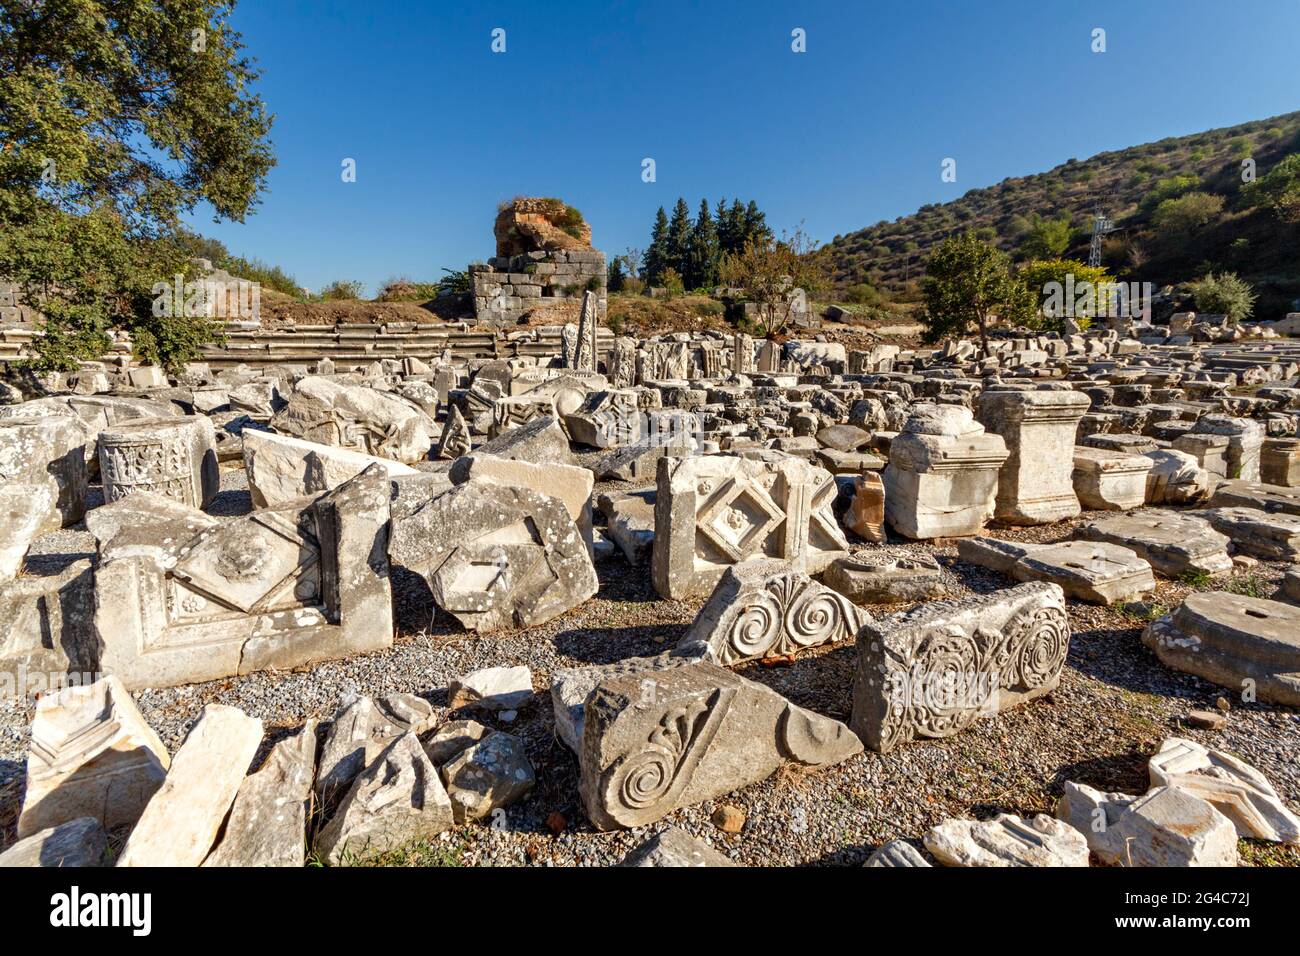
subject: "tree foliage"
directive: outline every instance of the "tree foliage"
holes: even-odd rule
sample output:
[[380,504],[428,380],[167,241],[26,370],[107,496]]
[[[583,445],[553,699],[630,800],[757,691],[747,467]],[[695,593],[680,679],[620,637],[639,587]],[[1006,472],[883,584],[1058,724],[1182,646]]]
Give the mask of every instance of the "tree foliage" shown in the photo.
[[978,331],[983,352],[987,354],[987,324],[995,318],[1017,321],[1024,319],[1034,307],[1035,301],[1027,286],[1012,274],[1010,258],[1005,254],[968,233],[946,238],[927,260],[921,287],[924,310],[920,316],[925,329],[923,336],[928,343],[935,343],[946,337],[963,336],[974,330]]
[[[1115,281],[1103,266],[1093,267],[1082,261],[1067,259],[1036,260],[1020,265],[1015,274],[1031,295],[1037,314],[1023,320],[1031,327],[1047,331],[1062,331],[1064,327],[1063,316],[1069,314],[1081,328],[1087,328],[1105,303],[1102,297],[1104,287]],[[1069,311],[1063,310],[1058,314],[1053,305],[1063,292],[1074,294],[1067,303]],[[1093,294],[1089,296],[1082,294],[1089,288]]]
[[791,294],[796,287],[810,294],[827,287],[821,256],[816,255],[817,246],[800,228],[775,240],[769,233],[751,236],[741,250],[724,255],[719,266],[719,276],[723,283],[741,292],[747,300],[759,304],[761,317],[759,333],[769,337],[784,334],[790,324],[795,304]]
[[1217,315],[1227,315],[1229,324],[1236,324],[1251,317],[1257,296],[1250,284],[1233,273],[1226,272],[1218,274],[1211,273],[1189,284],[1196,308],[1200,312]]
[[199,344],[213,332],[205,319],[156,318],[150,308],[152,285],[185,270],[188,250],[180,217],[204,204],[219,218],[241,220],[252,209],[274,161],[267,138],[271,121],[260,98],[249,90],[258,75],[228,21],[233,3],[210,0],[69,0],[43,3],[10,0],[0,5],[0,274],[19,283],[25,300],[46,314],[47,325],[37,365],[49,368],[73,368],[78,359],[99,357],[113,328],[131,331],[139,357],[174,368],[195,354]]
[[1300,223],[1300,153],[1292,153],[1263,176],[1243,188],[1248,204],[1254,207],[1268,207],[1282,222],[1294,224]]

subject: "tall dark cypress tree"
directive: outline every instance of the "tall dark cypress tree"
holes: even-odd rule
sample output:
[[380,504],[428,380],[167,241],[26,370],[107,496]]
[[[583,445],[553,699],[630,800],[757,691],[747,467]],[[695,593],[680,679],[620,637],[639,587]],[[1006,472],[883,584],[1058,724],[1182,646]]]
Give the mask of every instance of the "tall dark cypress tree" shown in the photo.
[[687,270],[684,274],[686,289],[711,288],[717,284],[718,237],[707,199],[702,199],[690,238],[687,260]]
[[661,205],[657,212],[651,235],[650,243],[643,257],[642,277],[647,287],[659,284],[664,269],[670,265],[667,254],[667,238],[669,223],[664,209]]
[[666,240],[666,266],[670,266],[684,277],[688,269],[688,257],[692,225],[688,206],[683,198],[679,197],[668,225]]
[[767,227],[765,214],[760,211],[755,201],[751,199],[744,211],[744,237],[745,241],[753,240],[761,242],[766,241],[772,238],[772,231]]
[[730,245],[727,251],[733,253],[738,253],[743,249],[746,236],[745,227],[745,206],[738,197],[731,204],[726,214],[726,227]]

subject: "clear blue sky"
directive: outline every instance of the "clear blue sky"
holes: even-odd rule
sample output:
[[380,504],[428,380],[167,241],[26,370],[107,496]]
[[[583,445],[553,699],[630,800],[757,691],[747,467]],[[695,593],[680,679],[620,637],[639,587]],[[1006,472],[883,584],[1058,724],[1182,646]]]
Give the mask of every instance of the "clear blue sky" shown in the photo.
[[[516,195],[557,195],[581,209],[593,227],[595,245],[610,254],[645,245],[654,210],[684,194],[694,210],[701,196],[756,198],[777,231],[800,224],[821,241],[1015,175],[1042,171],[1068,159],[1300,109],[1300,3],[1295,0],[1093,0],[1087,4],[1055,0],[865,3],[509,2],[470,4],[368,0],[241,0],[233,20],[264,73],[259,89],[276,119],[272,137],[278,159],[260,208],[243,224],[216,224],[199,214],[193,224],[240,254],[281,265],[312,290],[333,279],[359,279],[371,290],[395,274],[425,281],[493,254],[492,222],[498,202]],[[958,182],[940,182],[940,162],[957,158]],[[356,159],[357,182],[340,181],[343,158]],[[506,53],[491,53],[491,31],[506,29]],[[1106,29],[1106,53],[1092,53],[1092,29]],[[806,30],[807,53],[790,50],[794,28]],[[645,156],[656,161],[657,182],[640,179]]]

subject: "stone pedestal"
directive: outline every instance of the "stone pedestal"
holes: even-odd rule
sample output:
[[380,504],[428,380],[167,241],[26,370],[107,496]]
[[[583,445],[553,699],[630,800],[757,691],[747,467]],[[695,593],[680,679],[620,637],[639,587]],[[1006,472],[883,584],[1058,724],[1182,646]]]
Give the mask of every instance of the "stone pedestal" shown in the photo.
[[1292,438],[1274,438],[1265,440],[1261,450],[1260,469],[1261,481],[1268,484],[1286,487],[1300,487],[1300,439]]
[[1228,437],[1228,444],[1225,455],[1226,463],[1225,478],[1252,481],[1260,481],[1260,454],[1265,435],[1262,423],[1253,420],[1222,415],[1207,415],[1194,425],[1188,435],[1223,435]]
[[215,496],[219,487],[214,426],[207,416],[187,416],[177,418],[144,420],[116,425],[101,432],[98,441],[100,470],[106,503],[115,502],[134,492],[150,492],[174,499],[196,508],[205,507]]
[[1149,457],[1077,445],[1074,450],[1073,486],[1082,506],[1090,510],[1104,510],[1125,511],[1142,507],[1145,501],[1147,479],[1154,463]]
[[917,405],[901,432],[891,441],[889,464],[883,473],[886,517],[894,528],[909,539],[977,535],[993,513],[998,484],[998,470],[1009,454],[1001,436],[986,433],[966,407],[950,405]]
[[1047,524],[1078,515],[1081,509],[1073,487],[1073,452],[1078,423],[1090,405],[1088,397],[1080,392],[1060,390],[1037,391],[989,391],[983,395],[980,404],[980,421],[988,431],[1003,436],[1009,454],[1000,469],[995,514],[998,520],[1017,525]]

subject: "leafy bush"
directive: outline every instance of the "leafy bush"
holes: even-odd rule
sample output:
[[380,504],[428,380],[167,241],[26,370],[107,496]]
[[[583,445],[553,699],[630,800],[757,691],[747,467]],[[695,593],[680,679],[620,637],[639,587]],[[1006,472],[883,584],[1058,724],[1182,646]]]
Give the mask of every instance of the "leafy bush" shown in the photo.
[[349,280],[336,280],[323,287],[319,293],[319,298],[325,300],[352,300],[361,299],[363,292],[362,282]]
[[1220,218],[1224,205],[1224,199],[1220,196],[1194,190],[1178,198],[1163,200],[1156,208],[1152,216],[1152,223],[1160,239],[1168,243],[1180,243],[1188,234],[1197,233]]
[[[1076,259],[1033,260],[1021,266],[1016,273],[1017,278],[1024,284],[1040,313],[1027,317],[1024,324],[1045,331],[1065,331],[1064,315],[1071,315],[1080,328],[1087,329],[1096,316],[1104,313],[1108,304],[1103,297],[1103,286],[1114,281],[1104,267],[1093,267]],[[1067,292],[1072,288],[1076,297],[1075,301],[1065,301],[1059,312],[1055,309],[1063,289]],[[1085,283],[1091,286],[1094,295],[1086,298],[1082,293],[1088,288]]]
[[1235,324],[1252,317],[1256,296],[1252,286],[1234,273],[1211,274],[1189,284],[1197,311],[1209,314],[1226,315],[1230,323]]
[[1248,204],[1253,207],[1268,207],[1281,221],[1289,223],[1300,223],[1300,152],[1289,155],[1263,176],[1243,187],[1243,193]]

